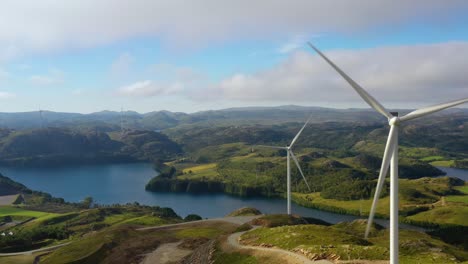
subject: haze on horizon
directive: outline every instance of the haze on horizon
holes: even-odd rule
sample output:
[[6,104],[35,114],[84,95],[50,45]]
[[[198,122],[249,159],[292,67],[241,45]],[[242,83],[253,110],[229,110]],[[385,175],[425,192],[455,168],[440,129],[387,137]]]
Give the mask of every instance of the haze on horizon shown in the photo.
[[311,40],[381,102],[390,108],[414,108],[468,96],[468,78],[466,74],[468,53],[468,3],[464,1],[378,1],[364,0],[358,5],[352,2],[334,1],[303,1],[273,2],[264,0],[255,2],[239,1],[229,3],[205,0],[192,3],[153,1],[71,1],[5,1],[0,4],[0,112],[18,112],[45,109],[53,111],[89,113],[104,110],[133,110],[140,112],[163,110],[187,112],[248,106],[303,105],[342,108],[367,107],[339,76],[304,44]]

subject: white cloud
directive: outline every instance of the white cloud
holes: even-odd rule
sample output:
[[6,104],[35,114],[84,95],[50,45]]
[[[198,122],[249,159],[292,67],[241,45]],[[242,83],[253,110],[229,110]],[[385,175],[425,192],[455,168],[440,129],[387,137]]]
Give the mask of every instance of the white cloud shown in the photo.
[[148,80],[137,82],[120,88],[116,91],[119,95],[136,97],[149,97],[161,95],[171,95],[179,93],[184,89],[184,85],[180,82],[176,82],[169,84],[159,84],[152,81]]
[[[468,42],[452,42],[443,44],[384,47],[362,50],[346,50],[324,51],[324,53],[355,80],[376,97],[384,103],[420,102],[425,103],[440,102],[446,100],[468,97],[468,76],[466,72],[468,65]],[[194,98],[201,98],[212,97],[221,99],[263,102],[302,102],[315,103],[360,102],[361,100],[349,85],[322,59],[311,50],[310,52],[299,51],[293,53],[282,62],[268,69],[251,74],[239,73],[223,80],[207,89],[200,89]]]
[[17,96],[13,93],[8,92],[4,92],[0,91],[0,100],[9,99],[16,97]]
[[116,41],[136,37],[157,37],[170,47],[177,46],[191,47],[255,36],[258,39],[273,37],[285,38],[291,32],[303,32],[309,34],[329,32],[353,33],[357,31],[371,30],[381,27],[395,29],[414,22],[421,22],[426,26],[441,25],[450,20],[453,12],[466,9],[468,5],[467,1],[457,0],[448,1],[432,0],[422,0],[408,1],[404,0],[390,1],[362,0],[358,1],[324,0],[311,1],[307,0],[275,1],[264,0],[252,1],[226,1],[202,0],[198,1],[106,0],[98,1],[90,0],[72,1],[36,0],[22,1],[7,0],[1,2],[0,15],[0,51],[5,51],[4,47],[10,47],[8,52],[0,57],[9,57],[28,52],[56,51],[61,49],[89,47],[106,44]]

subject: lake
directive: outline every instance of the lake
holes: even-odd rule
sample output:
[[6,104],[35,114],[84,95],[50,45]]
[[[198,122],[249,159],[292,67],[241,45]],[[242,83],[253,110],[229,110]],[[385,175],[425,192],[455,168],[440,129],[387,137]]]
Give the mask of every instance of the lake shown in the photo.
[[[184,193],[155,193],[145,191],[145,186],[148,181],[157,174],[153,169],[151,164],[134,163],[132,164],[117,164],[54,168],[18,168],[0,167],[0,171],[3,175],[21,183],[34,190],[44,191],[56,197],[61,197],[70,202],[78,202],[87,196],[91,196],[98,204],[107,204],[135,202],[142,204],[154,206],[169,207],[175,210],[179,215],[184,216],[194,213],[206,218],[221,217],[236,209],[247,206],[256,208],[265,213],[286,213],[286,200],[278,198],[243,198],[222,194],[199,194],[195,195]],[[337,214],[313,209],[300,206],[292,203],[292,212],[299,215],[317,218],[332,223],[337,223],[343,221],[351,221],[361,217]],[[388,221],[379,219],[375,221],[384,226],[388,226]],[[408,226],[401,224],[402,226],[408,228]],[[420,228],[411,228],[421,230]]]
[[461,169],[445,167],[436,167],[443,171],[447,173],[446,177],[447,176],[455,177],[461,179],[465,181],[468,181],[468,169]]

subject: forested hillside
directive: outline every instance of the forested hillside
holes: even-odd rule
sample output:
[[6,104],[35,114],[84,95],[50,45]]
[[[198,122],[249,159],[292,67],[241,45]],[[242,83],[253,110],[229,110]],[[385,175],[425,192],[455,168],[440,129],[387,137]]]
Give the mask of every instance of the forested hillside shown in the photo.
[[[88,164],[143,161],[152,162],[156,160],[171,158],[181,152],[180,147],[164,135],[157,132],[149,131],[134,131],[128,132],[122,135],[102,132],[98,130],[83,130],[64,128],[43,128],[45,129],[23,130],[17,131],[4,129],[1,134],[0,143],[0,163],[4,165],[15,166],[65,166],[73,164]],[[117,136],[113,140],[111,136]]]

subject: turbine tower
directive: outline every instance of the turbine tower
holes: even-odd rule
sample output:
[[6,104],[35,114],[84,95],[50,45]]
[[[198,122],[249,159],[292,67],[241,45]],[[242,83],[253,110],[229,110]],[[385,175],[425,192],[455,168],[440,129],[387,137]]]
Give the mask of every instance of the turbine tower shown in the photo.
[[41,128],[44,128],[44,124],[43,111],[40,107],[39,109],[39,111],[41,126]]
[[292,148],[299,137],[307,125],[310,120],[310,116],[309,118],[293,139],[290,144],[285,147],[273,146],[259,145],[255,145],[259,147],[260,147],[286,150],[287,154],[287,214],[291,216],[291,173],[290,158],[292,158],[296,165],[309,190],[310,191],[311,191],[310,187],[306,179],[300,166],[297,158],[294,153],[293,154]]
[[364,238],[367,238],[374,218],[377,205],[383,186],[387,172],[390,166],[390,264],[398,264],[398,185],[398,132],[400,124],[410,120],[414,119],[458,105],[468,102],[468,98],[462,99],[427,107],[413,111],[401,117],[398,116],[398,113],[390,113],[373,97],[368,93],[329,59],[323,53],[310,43],[307,44],[313,49],[333,68],[347,81],[362,98],[369,105],[375,110],[387,118],[390,126],[390,131],[387,140],[380,171],[377,186],[369,216]]
[[121,107],[120,116],[120,138],[122,139],[124,136],[125,131],[124,130],[124,116],[123,107]]

